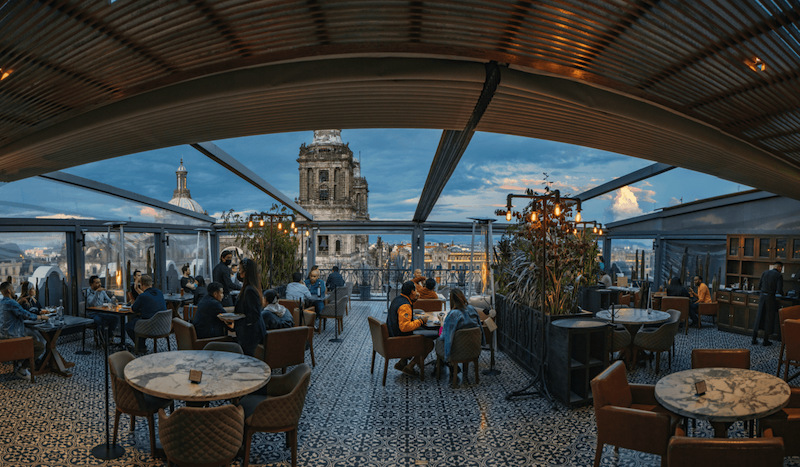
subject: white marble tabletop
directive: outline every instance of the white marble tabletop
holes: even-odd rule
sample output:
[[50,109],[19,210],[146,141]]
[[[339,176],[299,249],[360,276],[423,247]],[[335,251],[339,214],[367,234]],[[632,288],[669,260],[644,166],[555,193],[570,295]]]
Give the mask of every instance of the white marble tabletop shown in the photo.
[[[271,369],[266,363],[255,358],[230,352],[208,351],[177,351],[152,354],[137,358],[126,365],[124,372],[126,380],[135,388],[147,394],[162,398],[189,401],[208,401],[234,398],[248,394],[266,385],[271,376]],[[189,381],[189,370],[202,370],[202,381],[197,384]]]
[[[769,374],[751,370],[727,368],[704,368],[686,370],[674,373],[659,380],[655,387],[655,398],[667,409],[682,416],[717,422],[731,422],[758,419],[773,414],[788,404],[790,393],[789,385],[781,379]],[[701,396],[696,395],[695,382],[706,381],[706,393]]]
[[[666,322],[670,317],[669,313],[657,310],[650,310],[638,308],[621,308],[615,310],[614,322],[619,324],[628,325],[656,324]],[[596,317],[607,321],[611,321],[610,310],[602,310],[597,313]]]

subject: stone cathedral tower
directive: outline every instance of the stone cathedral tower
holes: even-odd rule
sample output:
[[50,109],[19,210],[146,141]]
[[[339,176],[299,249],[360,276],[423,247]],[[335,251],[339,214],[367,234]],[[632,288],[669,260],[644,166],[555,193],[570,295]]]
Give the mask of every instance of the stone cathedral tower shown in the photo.
[[[342,143],[341,130],[315,130],[312,143],[301,145],[298,159],[299,167],[299,195],[298,203],[318,220],[341,220],[362,221],[369,220],[368,205],[368,183],[360,174],[360,162],[354,159],[348,144]],[[337,265],[344,268],[358,267],[368,254],[368,235],[327,235],[323,232],[317,237],[317,264],[324,269]]]

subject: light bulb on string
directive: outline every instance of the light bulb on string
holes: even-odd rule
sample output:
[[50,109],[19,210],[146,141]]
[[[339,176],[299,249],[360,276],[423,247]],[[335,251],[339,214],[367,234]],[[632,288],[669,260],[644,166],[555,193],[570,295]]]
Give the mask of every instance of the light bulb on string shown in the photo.
[[262,217],[259,221],[259,226],[262,227],[264,226],[264,220]]
[[532,222],[536,222],[538,219],[538,215],[536,211],[534,211],[531,216]]
[[284,234],[288,234],[288,229],[285,229],[284,232]]
[[602,236],[603,234],[603,230],[601,229],[599,229],[599,235]]
[[310,231],[306,230],[308,231],[305,231],[305,235],[306,237],[310,236]]
[[296,235],[298,232],[298,228],[296,227],[294,227],[293,230]]
[[558,205],[557,203],[555,207],[554,214],[555,216],[559,216],[561,215],[561,211],[559,203]]
[[250,220],[249,220],[248,224],[248,228],[252,228],[253,227],[253,223],[252,219]]
[[576,237],[578,234],[578,233],[577,229],[573,229],[573,233]]
[[581,222],[582,217],[580,211],[578,211],[576,215],[575,220],[577,222]]
[[293,222],[292,220],[290,228],[293,229],[295,229],[296,228],[294,220]]
[[506,219],[507,221],[511,221],[512,217],[512,214],[510,208],[506,213]]
[[277,228],[279,231],[282,230],[282,224],[280,221],[277,226]]
[[593,233],[596,233],[594,234],[598,233],[598,229],[596,225],[595,225],[593,229]]

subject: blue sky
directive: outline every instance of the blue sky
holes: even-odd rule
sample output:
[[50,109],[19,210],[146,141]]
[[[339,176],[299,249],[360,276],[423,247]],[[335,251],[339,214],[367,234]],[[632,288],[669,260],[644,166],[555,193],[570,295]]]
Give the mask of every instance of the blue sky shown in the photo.
[[[520,193],[526,188],[541,189],[543,173],[547,172],[554,188],[559,188],[563,194],[575,194],[651,164],[649,161],[589,148],[536,139],[488,133],[476,133],[431,215],[429,220],[460,221],[477,216],[494,216],[494,210],[505,203],[507,193]],[[66,172],[109,184],[164,201],[171,199],[176,183],[175,172],[182,157],[188,172],[188,186],[193,197],[213,216],[232,209],[240,212],[268,210],[273,200],[187,145],[145,152],[71,168]],[[377,220],[397,219],[409,220],[413,215],[441,135],[439,130],[395,129],[343,130],[342,138],[362,161],[362,175],[369,181],[370,218]],[[748,189],[748,187],[684,169],[676,169],[585,203],[583,218],[605,223],[646,213],[662,207]],[[312,142],[313,132],[305,131],[213,141],[220,147],[291,198],[298,196],[298,166],[296,161],[300,145]]]

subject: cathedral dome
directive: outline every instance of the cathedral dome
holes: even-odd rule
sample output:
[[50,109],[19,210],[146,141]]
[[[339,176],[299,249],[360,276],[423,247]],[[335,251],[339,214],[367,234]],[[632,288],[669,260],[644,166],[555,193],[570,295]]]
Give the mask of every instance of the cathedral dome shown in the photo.
[[196,201],[191,198],[190,192],[187,186],[187,171],[181,159],[180,166],[176,172],[177,182],[177,187],[174,191],[173,197],[169,202],[169,204],[183,208],[192,211],[200,213],[205,213],[202,207]]

